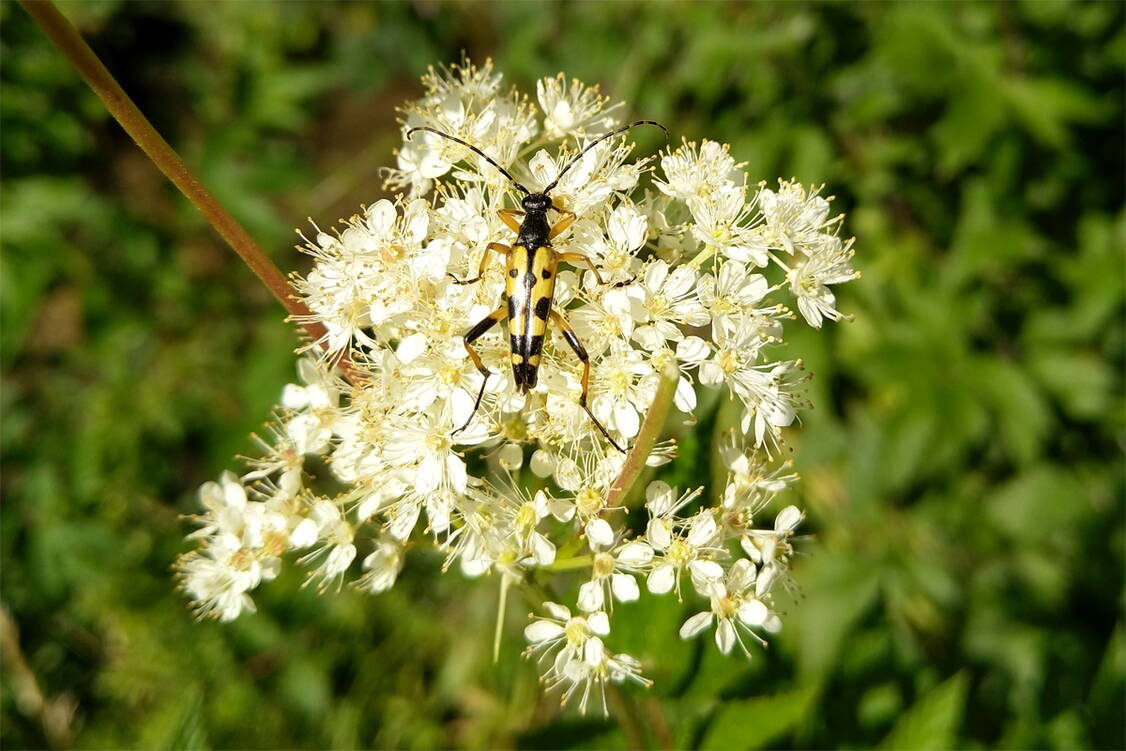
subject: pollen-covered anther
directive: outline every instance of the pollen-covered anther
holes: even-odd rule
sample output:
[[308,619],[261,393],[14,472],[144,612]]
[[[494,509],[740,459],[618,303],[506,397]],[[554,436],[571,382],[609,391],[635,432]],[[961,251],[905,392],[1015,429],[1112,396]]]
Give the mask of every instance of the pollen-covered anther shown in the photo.
[[457,385],[461,379],[462,369],[458,363],[450,362],[445,362],[439,367],[438,372],[439,379],[445,386],[450,387]]
[[402,259],[406,254],[405,248],[397,244],[382,247],[380,250],[380,258],[386,263],[393,263]]
[[429,450],[435,453],[448,451],[452,447],[452,443],[446,432],[431,431],[426,435],[425,444]]
[[669,546],[666,552],[666,556],[672,563],[678,567],[682,567],[686,565],[695,557],[693,548],[682,539],[676,538]]
[[595,489],[587,487],[580,490],[576,495],[575,499],[577,511],[584,516],[593,516],[603,509],[605,505],[605,499],[601,493]]
[[592,570],[593,578],[598,579],[603,579],[609,576],[613,573],[615,562],[613,556],[605,552],[595,554],[592,565]]
[[519,531],[526,532],[536,529],[539,519],[535,506],[531,503],[525,503],[520,506],[515,517],[514,524]]
[[244,571],[249,570],[254,561],[254,555],[247,549],[243,547],[234,552],[228,560],[230,567],[235,570]]
[[591,635],[590,629],[585,619],[581,618],[572,618],[566,624],[564,631],[568,644],[576,648],[581,647]]
[[738,605],[731,597],[726,596],[716,599],[713,603],[713,610],[718,617],[731,619],[730,618],[734,617],[738,609]]
[[268,533],[264,536],[263,549],[269,556],[280,556],[286,552],[289,546],[289,542],[288,535],[279,531],[273,531]]

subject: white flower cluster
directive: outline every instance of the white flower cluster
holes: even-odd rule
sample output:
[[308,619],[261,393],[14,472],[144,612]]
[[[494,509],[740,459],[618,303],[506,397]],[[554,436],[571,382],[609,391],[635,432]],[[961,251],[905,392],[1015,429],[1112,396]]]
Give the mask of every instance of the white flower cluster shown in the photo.
[[[753,187],[724,144],[686,142],[654,158],[634,159],[625,135],[601,142],[564,173],[551,194],[554,206],[579,217],[553,244],[557,252],[587,255],[601,272],[560,269],[553,306],[569,320],[590,357],[589,408],[620,445],[648,454],[635,461],[613,448],[581,406],[582,366],[558,330],[548,330],[537,386],[521,394],[513,378],[508,339],[499,325],[474,343],[491,376],[483,380],[462,341],[466,332],[499,307],[505,290],[503,263],[487,264],[478,283],[454,283],[475,276],[487,245],[516,240],[497,211],[516,208],[511,181],[468,148],[428,132],[405,135],[423,125],[472,143],[534,191],[551,183],[578,150],[621,122],[597,90],[561,76],[540,81],[535,101],[504,89],[493,67],[465,65],[425,76],[425,97],[403,108],[404,142],[387,183],[405,195],[373,204],[332,232],[318,231],[303,247],[316,264],[295,286],[327,333],[300,361],[301,384],[286,386],[270,439],[242,479],[228,474],[202,488],[201,546],[179,562],[183,586],[202,613],[228,620],[253,607],[249,591],[278,573],[283,554],[294,550],[321,586],[340,581],[363,554],[359,586],[376,593],[394,585],[409,544],[428,540],[468,577],[493,572],[513,584],[583,571],[574,608],[550,602],[525,631],[549,684],[586,701],[610,681],[644,680],[639,660],[606,648],[614,602],[637,600],[643,587],[653,595],[690,593],[708,605],[680,628],[686,639],[713,626],[722,652],[781,628],[773,596],[777,583],[787,583],[791,537],[803,514],[789,505],[764,529],[755,526],[775,496],[797,478],[771,459],[800,402],[801,361],[776,359],[789,309],[772,298],[787,291],[810,326],[841,318],[830,286],[853,278],[851,240],[841,240],[827,199],[792,182]],[[622,492],[643,465],[658,466],[675,456],[674,447],[651,440],[665,416],[653,403],[663,388],[681,413],[693,414],[698,386],[727,389],[742,407],[739,429],[719,448],[729,479],[712,500],[653,481],[645,492],[648,521],[642,534],[631,534]],[[530,472],[545,488],[530,495],[518,485]],[[335,484],[330,495],[313,479],[314,470]],[[350,362],[346,379],[329,365],[344,357]]]

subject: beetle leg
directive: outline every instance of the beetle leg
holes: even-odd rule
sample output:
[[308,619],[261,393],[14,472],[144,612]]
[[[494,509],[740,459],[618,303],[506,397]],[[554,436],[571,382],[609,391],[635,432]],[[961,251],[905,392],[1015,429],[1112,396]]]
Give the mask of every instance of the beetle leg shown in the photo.
[[516,218],[524,215],[523,211],[512,209],[502,209],[497,212],[502,221],[515,232],[520,233],[520,221]]
[[475,325],[464,335],[463,342],[466,350],[476,367],[483,377],[483,381],[475,402],[473,410],[468,420],[453,433],[455,434],[465,429],[472,420],[481,403],[487,382],[491,372],[483,363],[479,355],[471,344],[479,338],[507,316],[507,307],[502,305]]
[[625,454],[625,451],[609,434],[605,427],[601,424],[591,411],[588,405],[589,382],[590,370],[589,355],[568,322],[559,312],[552,310],[550,314],[551,319],[559,329],[570,346],[583,365],[582,386],[582,391],[579,401],[580,406],[584,409],[594,424],[615,449]]
[[453,274],[446,273],[454,280],[455,284],[463,285],[475,283],[480,280],[483,275],[487,265],[490,251],[495,252],[505,257],[512,251],[509,246],[499,243],[492,242],[488,244],[482,257],[479,267],[477,276],[470,279],[462,280],[457,279]]
[[572,225],[578,216],[573,212],[561,210],[559,211],[565,216],[551,228],[548,236],[549,240],[554,238],[563,232]]
[[[606,284],[594,263],[589,257],[581,253],[572,252],[558,254],[558,260],[574,264],[585,264],[594,274],[598,283],[602,286]],[[616,283],[611,286],[618,287],[627,286],[635,281],[636,276],[626,281]]]

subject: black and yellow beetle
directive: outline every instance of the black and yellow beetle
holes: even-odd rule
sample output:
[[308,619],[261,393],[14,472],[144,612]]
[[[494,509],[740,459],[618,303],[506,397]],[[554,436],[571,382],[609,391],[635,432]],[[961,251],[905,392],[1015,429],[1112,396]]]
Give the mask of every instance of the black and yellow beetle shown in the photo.
[[[518,234],[515,244],[489,243],[481,260],[477,276],[466,280],[454,280],[460,285],[479,281],[485,271],[490,253],[502,254],[506,262],[506,302],[464,334],[464,345],[473,362],[484,378],[469,419],[457,432],[467,426],[480,405],[490,373],[471,344],[504,318],[509,318],[510,350],[515,384],[522,394],[536,386],[543,345],[549,319],[557,326],[583,365],[582,390],[579,403],[602,434],[617,450],[623,451],[591,411],[588,402],[590,367],[588,353],[563,315],[552,308],[557,267],[559,261],[587,265],[601,285],[605,283],[596,267],[589,257],[577,252],[556,253],[550,241],[571,226],[577,217],[575,213],[555,207],[549,194],[566,172],[588,151],[600,142],[641,125],[654,125],[667,132],[663,125],[654,121],[641,120],[608,132],[584,147],[559,173],[554,181],[538,193],[531,192],[495,161],[478,148],[461,139],[430,127],[414,127],[405,135],[408,139],[420,131],[426,131],[462,145],[479,155],[506,177],[516,189],[525,194],[521,204],[523,210],[504,209],[497,211],[503,222]],[[554,225],[549,224],[546,213],[553,209],[564,216]]]

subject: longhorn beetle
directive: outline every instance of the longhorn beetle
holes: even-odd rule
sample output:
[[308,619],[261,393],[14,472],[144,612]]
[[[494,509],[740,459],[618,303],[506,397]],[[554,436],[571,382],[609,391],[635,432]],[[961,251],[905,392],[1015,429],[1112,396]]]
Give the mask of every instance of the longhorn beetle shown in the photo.
[[[555,207],[549,194],[563,176],[582,156],[599,143],[641,125],[655,125],[667,133],[665,126],[650,120],[640,120],[611,131],[595,139],[571,159],[550,184],[538,193],[534,193],[521,184],[505,169],[480,149],[459,138],[427,126],[413,128],[406,133],[408,139],[421,130],[465,146],[491,164],[524,195],[521,204],[523,211],[503,208],[497,212],[502,221],[518,235],[514,246],[493,242],[487,245],[475,277],[463,281],[452,276],[456,284],[472,284],[482,279],[491,252],[502,255],[506,262],[505,294],[506,302],[470,329],[463,337],[464,345],[474,364],[484,378],[469,419],[456,433],[467,427],[480,405],[490,374],[472,344],[505,317],[509,318],[510,350],[515,383],[522,394],[536,386],[543,345],[549,318],[558,328],[583,365],[582,390],[579,403],[602,434],[617,450],[624,452],[590,410],[588,402],[590,368],[589,355],[563,315],[552,308],[557,264],[561,261],[573,264],[585,264],[594,274],[599,284],[605,284],[597,268],[588,256],[575,252],[557,253],[550,242],[578,219],[575,213]],[[546,213],[553,209],[564,216],[553,225],[549,224]]]

